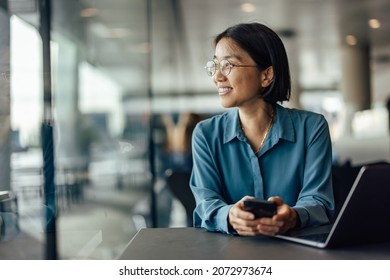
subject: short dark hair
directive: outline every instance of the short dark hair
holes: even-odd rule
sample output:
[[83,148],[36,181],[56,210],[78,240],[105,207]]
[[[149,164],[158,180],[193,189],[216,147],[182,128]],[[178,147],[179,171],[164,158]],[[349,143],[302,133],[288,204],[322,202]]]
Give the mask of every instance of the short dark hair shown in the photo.
[[264,70],[273,65],[274,75],[273,82],[267,87],[263,93],[263,97],[265,101],[272,104],[289,100],[291,92],[291,82],[288,59],[284,45],[280,38],[275,32],[265,25],[258,23],[242,23],[230,27],[218,35],[216,37],[214,41],[215,47],[222,38],[230,38],[235,41],[238,45],[250,55],[257,65],[259,70]]

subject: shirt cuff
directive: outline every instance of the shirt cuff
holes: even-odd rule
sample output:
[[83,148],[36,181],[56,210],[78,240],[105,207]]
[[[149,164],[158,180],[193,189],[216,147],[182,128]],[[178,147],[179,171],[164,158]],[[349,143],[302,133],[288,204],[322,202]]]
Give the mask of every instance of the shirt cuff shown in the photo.
[[297,212],[297,223],[296,228],[304,228],[308,222],[309,218],[309,215],[306,209],[305,208],[297,206],[292,208]]
[[226,233],[233,234],[237,234],[235,230],[230,226],[229,221],[229,212],[231,208],[234,205],[227,205],[222,207],[217,211],[219,212],[218,215],[217,219],[218,219],[217,223],[219,226],[219,230]]

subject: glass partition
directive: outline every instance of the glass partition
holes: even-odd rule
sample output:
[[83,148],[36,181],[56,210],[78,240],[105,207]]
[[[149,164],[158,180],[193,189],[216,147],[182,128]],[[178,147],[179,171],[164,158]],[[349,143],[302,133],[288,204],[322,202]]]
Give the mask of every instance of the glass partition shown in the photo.
[[[9,130],[0,131],[1,145],[2,179],[5,183],[0,189],[0,199],[13,198],[14,204],[5,209],[1,208],[1,259],[44,259],[48,244],[45,233],[47,224],[44,184],[45,180],[41,132],[44,115],[43,82],[46,74],[51,76],[52,103],[55,206],[53,216],[56,222],[55,243],[58,259],[116,259],[139,228],[157,225],[157,217],[152,215],[156,208],[155,189],[158,174],[152,166],[157,165],[153,151],[160,130],[153,128],[159,119],[152,112],[151,64],[152,54],[151,14],[156,12],[150,1],[51,1],[51,18],[50,49],[51,73],[44,73],[42,42],[45,38],[40,33],[40,14],[36,5],[25,7],[21,1],[18,7],[5,7],[0,10],[1,27],[9,32],[1,32],[1,88],[6,94],[2,95],[0,115],[4,124],[9,123]],[[165,31],[172,27],[168,22]],[[169,6],[164,6],[165,11],[169,10]]]
[[[101,1],[53,1],[53,26],[52,35],[53,83],[56,136],[56,179],[58,216],[57,221],[58,250],[61,259],[115,259],[140,227],[145,226],[150,210],[149,193],[152,185],[148,153],[150,108],[146,106],[135,113],[127,110],[125,101],[127,95],[139,95],[148,103],[148,64],[150,51],[142,49],[134,51],[128,50],[133,46],[141,46],[148,43],[148,34],[147,1],[131,1],[132,5],[122,6],[124,1],[113,1],[105,3]],[[128,17],[144,24],[133,24],[133,21],[121,21],[122,16],[118,14],[118,22],[105,22],[104,17],[112,17],[111,13],[126,13]],[[144,211],[137,214],[137,207]]]

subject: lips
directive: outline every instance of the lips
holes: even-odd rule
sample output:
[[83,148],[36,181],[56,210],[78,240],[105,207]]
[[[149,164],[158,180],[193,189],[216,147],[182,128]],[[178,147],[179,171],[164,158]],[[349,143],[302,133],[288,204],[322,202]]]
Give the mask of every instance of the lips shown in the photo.
[[220,96],[223,95],[224,95],[230,92],[231,90],[232,92],[232,88],[230,87],[219,87],[218,90],[218,92]]

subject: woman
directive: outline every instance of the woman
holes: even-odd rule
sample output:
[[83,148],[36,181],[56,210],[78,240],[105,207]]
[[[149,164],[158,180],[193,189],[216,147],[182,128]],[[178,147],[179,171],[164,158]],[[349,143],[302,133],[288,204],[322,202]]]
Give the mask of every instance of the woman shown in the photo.
[[[289,100],[291,87],[288,60],[283,43],[274,31],[259,23],[249,23],[230,27],[215,38],[215,54],[213,60],[208,62],[205,68],[216,85],[222,106],[226,108],[232,108],[225,113],[200,122],[194,130],[192,144],[194,165],[190,184],[197,203],[194,213],[194,226],[204,228],[208,230],[248,236],[281,234],[291,229],[328,224],[334,211],[334,203],[331,179],[331,168],[332,152],[328,124],[322,115],[305,111],[285,108],[278,104]],[[271,218],[255,218],[254,214],[243,209],[243,200],[249,197],[254,197],[276,202],[278,212]]]

